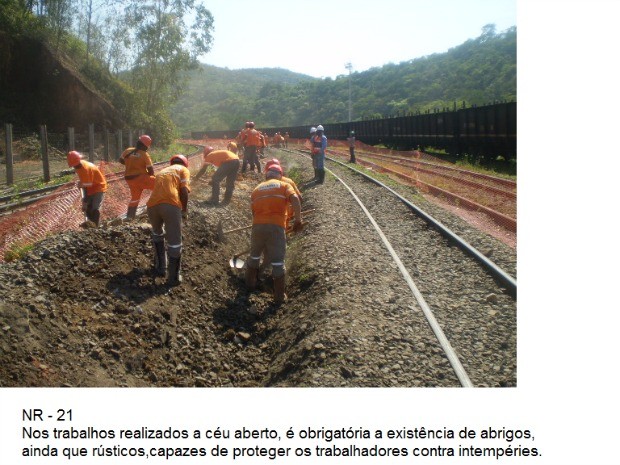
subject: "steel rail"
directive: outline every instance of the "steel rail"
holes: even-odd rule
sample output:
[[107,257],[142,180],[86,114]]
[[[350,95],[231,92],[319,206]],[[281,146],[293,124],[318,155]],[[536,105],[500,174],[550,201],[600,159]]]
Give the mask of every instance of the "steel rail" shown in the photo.
[[[26,207],[41,200],[49,199],[69,192],[74,185],[75,187],[75,181],[68,182],[33,190],[20,192],[0,197],[0,203],[7,202],[17,198],[15,202],[0,205],[0,215],[9,215],[15,211]],[[124,179],[124,171],[109,173],[105,176],[108,183],[119,181]],[[164,161],[153,163],[153,166],[158,168],[168,164],[170,162],[164,159]],[[193,147],[197,150],[187,157],[189,158],[194,157],[202,151],[197,146]]]
[[331,161],[349,169],[357,173],[372,182],[384,188],[394,195],[410,209],[432,226],[461,249],[476,260],[507,288],[508,293],[514,298],[516,298],[517,290],[517,285],[516,280],[474,247],[433,217],[403,197],[391,188],[374,178],[350,166],[332,158],[327,158]]
[[[368,180],[384,188],[395,196],[411,210],[464,252],[473,258],[497,280],[501,285],[505,287],[508,294],[512,297],[516,299],[517,293],[517,284],[516,280],[474,247],[447,227],[417,206],[403,197],[391,188],[374,178],[354,168],[348,164],[343,163],[330,157],[325,158],[344,167],[362,176]],[[309,154],[300,150],[296,150],[300,154],[306,156]]]
[[425,317],[448,359],[458,379],[463,387],[474,387],[458,357],[434,315],[433,311],[428,305],[396,252],[376,221],[360,199],[350,187],[339,177],[331,170],[327,169],[349,192],[359,205],[366,215],[380,237],[383,243],[388,250],[393,259],[423,312]]

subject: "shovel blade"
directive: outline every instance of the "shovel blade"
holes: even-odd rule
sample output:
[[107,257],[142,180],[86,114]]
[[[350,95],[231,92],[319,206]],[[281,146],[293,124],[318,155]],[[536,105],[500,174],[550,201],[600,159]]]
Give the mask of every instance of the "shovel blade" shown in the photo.
[[231,268],[236,269],[242,269],[245,265],[245,261],[239,257],[234,257],[230,259],[229,264]]

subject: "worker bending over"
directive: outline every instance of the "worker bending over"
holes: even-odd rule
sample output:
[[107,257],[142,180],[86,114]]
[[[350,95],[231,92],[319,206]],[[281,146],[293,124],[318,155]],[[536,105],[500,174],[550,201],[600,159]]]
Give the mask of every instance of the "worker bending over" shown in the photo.
[[[105,177],[96,165],[87,161],[83,160],[83,156],[77,151],[72,151],[68,153],[67,160],[68,165],[74,169],[79,178],[78,187],[82,192],[82,210],[85,214],[87,219],[81,226],[86,227],[86,226],[99,226],[100,214],[100,209],[104,198],[104,194],[107,190],[107,182]],[[87,223],[92,221],[91,225]]]
[[278,165],[272,165],[265,175],[266,179],[255,188],[251,195],[253,222],[251,237],[251,248],[246,271],[246,284],[249,290],[254,290],[257,283],[261,255],[264,251],[266,257],[270,257],[274,287],[274,300],[276,304],[283,303],[286,297],[285,289],[286,218],[289,202],[293,208],[295,221],[293,231],[302,231],[301,205],[299,199],[291,185],[281,180],[282,174],[282,168]]
[[235,180],[239,170],[240,162],[237,154],[229,150],[215,150],[210,146],[206,146],[203,152],[203,165],[201,169],[194,178],[199,179],[205,172],[208,166],[211,165],[218,167],[211,179],[212,189],[212,193],[211,197],[207,202],[213,205],[219,205],[219,198],[220,184],[225,177],[226,179],[226,189],[224,197],[223,204],[227,204],[231,201],[235,185]]
[[160,276],[166,276],[166,241],[167,243],[168,273],[167,284],[176,285],[183,281],[180,273],[182,248],[182,220],[186,217],[190,188],[190,173],[188,167],[189,163],[184,155],[179,154],[171,157],[169,166],[160,171],[156,176],[153,190],[147,204],[147,213],[152,229],[152,238],[154,249],[154,266],[156,273]]
[[[290,178],[283,175],[280,180],[291,185],[299,199],[300,203],[303,201],[301,192],[294,181]],[[292,204],[288,205],[287,213],[286,230],[288,231],[292,230],[292,225],[294,217],[294,213]],[[265,172],[267,172],[271,166],[277,165],[281,167],[284,174],[284,169],[278,159],[273,158],[273,159],[267,161],[265,165]]]

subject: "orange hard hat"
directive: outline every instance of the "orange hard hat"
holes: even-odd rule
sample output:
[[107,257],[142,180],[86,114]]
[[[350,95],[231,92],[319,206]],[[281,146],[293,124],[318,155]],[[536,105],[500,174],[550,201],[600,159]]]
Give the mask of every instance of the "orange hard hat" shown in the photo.
[[70,167],[74,167],[78,165],[82,159],[83,157],[79,152],[75,151],[70,151],[67,156],[67,162]]
[[248,123],[250,125],[247,127],[251,128],[254,128],[255,127],[255,123],[252,121]]
[[151,146],[152,142],[152,140],[150,136],[146,135],[141,135],[138,140],[148,148]]
[[206,146],[203,151],[203,155],[207,155],[215,149],[211,146]]
[[280,162],[279,160],[274,158],[275,159],[268,160],[265,164],[265,172],[267,172],[271,167],[275,165],[280,166]]
[[236,153],[238,149],[237,144],[234,142],[232,141],[228,143],[228,149],[233,152]]
[[274,164],[272,164],[266,172],[266,174],[269,174],[271,172],[276,172],[281,176],[283,175],[283,171],[280,165]]
[[187,168],[189,164],[188,160],[187,159],[184,155],[180,154],[179,154],[172,156],[170,159],[170,165],[175,164],[175,162],[179,162],[179,161]]

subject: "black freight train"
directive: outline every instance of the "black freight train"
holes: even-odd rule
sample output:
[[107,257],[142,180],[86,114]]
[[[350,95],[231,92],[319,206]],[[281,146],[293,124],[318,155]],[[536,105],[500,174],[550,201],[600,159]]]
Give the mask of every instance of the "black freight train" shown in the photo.
[[[503,102],[488,105],[434,112],[333,124],[318,122],[314,125],[323,124],[328,139],[343,140],[349,136],[350,131],[354,131],[357,140],[370,145],[382,144],[388,147],[406,150],[418,147],[441,149],[452,155],[467,154],[490,159],[501,155],[506,159],[516,159],[516,118],[517,106],[516,102]],[[291,138],[308,138],[310,125],[303,126],[259,128],[269,134],[288,132]],[[210,138],[230,138],[236,136],[236,131],[206,131],[204,132],[192,132],[192,139],[202,139],[205,135]]]

